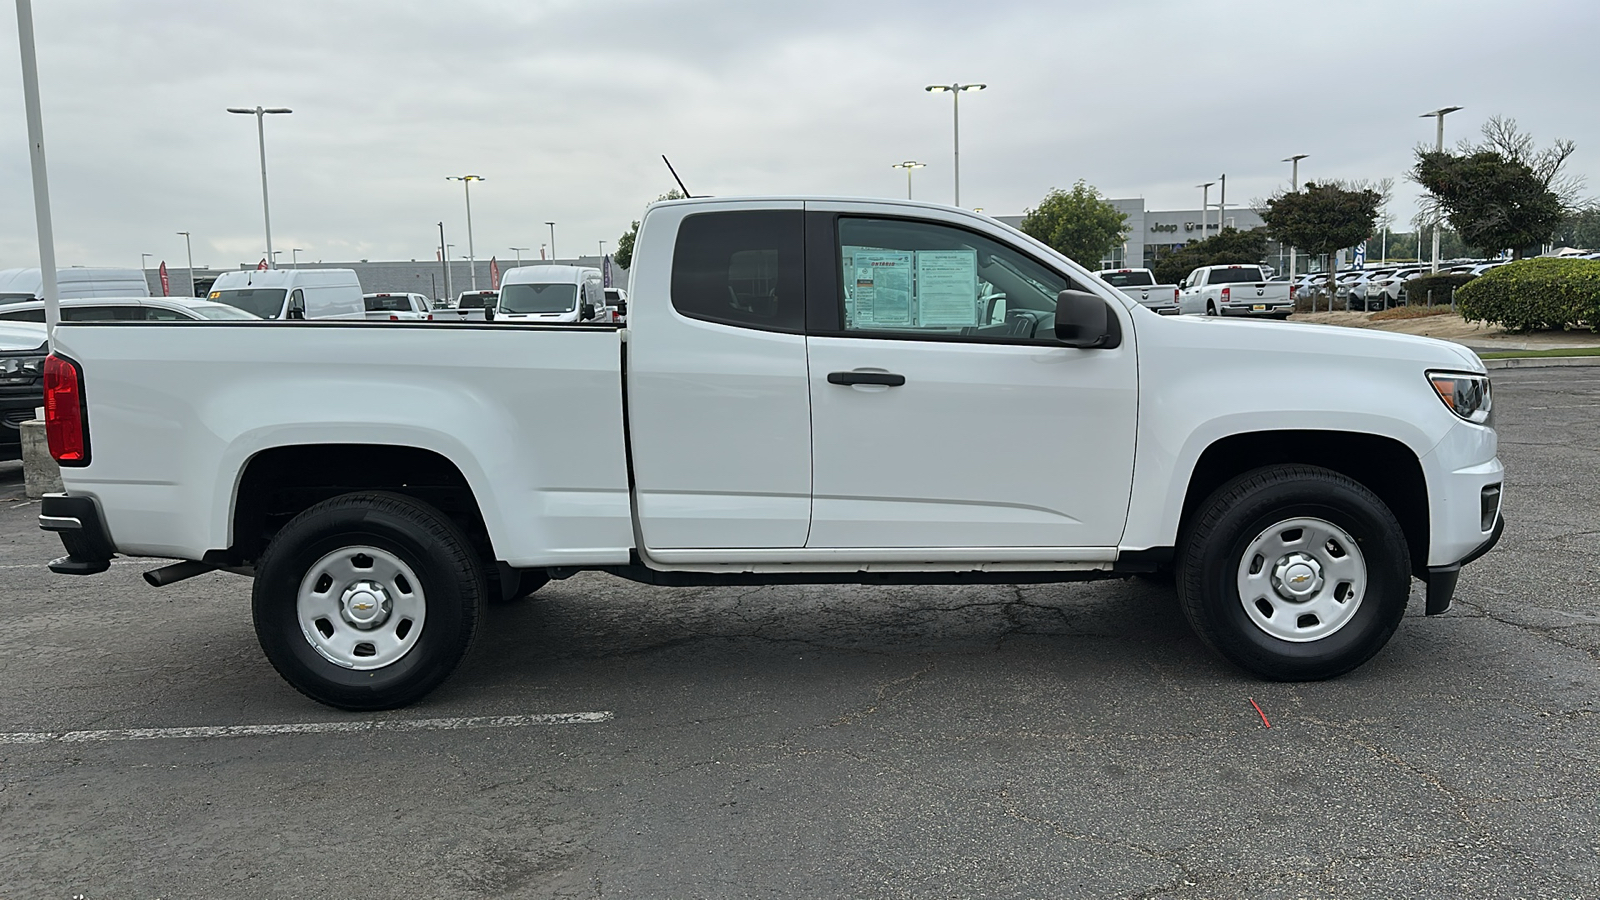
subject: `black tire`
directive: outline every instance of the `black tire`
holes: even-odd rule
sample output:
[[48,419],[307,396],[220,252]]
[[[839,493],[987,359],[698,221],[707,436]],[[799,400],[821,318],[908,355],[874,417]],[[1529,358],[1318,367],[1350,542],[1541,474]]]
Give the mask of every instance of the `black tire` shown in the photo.
[[1207,305],[1206,314],[1208,316],[1217,316],[1218,314],[1216,306],[1212,303],[1208,301]]
[[[296,516],[273,539],[257,564],[253,595],[253,614],[258,640],[270,663],[292,686],[316,701],[346,710],[381,710],[405,706],[428,694],[451,674],[471,646],[487,591],[485,575],[465,533],[435,508],[405,495],[378,492],[344,494],[315,505]],[[403,656],[380,668],[356,669],[338,665],[318,651],[302,628],[297,608],[302,581],[318,561],[346,547],[370,547],[393,555],[414,573],[422,594],[423,623]]]
[[[1231,662],[1260,677],[1278,681],[1308,681],[1337,677],[1365,663],[1383,648],[1400,624],[1409,595],[1410,565],[1405,535],[1391,511],[1368,489],[1340,473],[1314,466],[1280,465],[1248,472],[1217,489],[1199,508],[1180,536],[1178,594],[1187,619],[1202,641]],[[1365,564],[1366,587],[1349,619],[1337,630],[1320,639],[1297,642],[1269,634],[1247,611],[1239,589],[1244,552],[1276,523],[1309,517],[1332,523],[1353,539]],[[1285,603],[1280,605],[1292,615],[1295,606]]]

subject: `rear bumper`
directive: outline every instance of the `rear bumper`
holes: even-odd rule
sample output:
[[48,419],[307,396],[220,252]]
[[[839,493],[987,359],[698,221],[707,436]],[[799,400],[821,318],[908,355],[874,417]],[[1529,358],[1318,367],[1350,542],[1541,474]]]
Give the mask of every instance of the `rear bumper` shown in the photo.
[[92,498],[70,496],[64,493],[51,493],[42,498],[39,522],[41,530],[59,533],[69,554],[49,562],[49,568],[57,574],[90,575],[106,571],[114,554],[114,546],[106,530],[97,505]]
[[1289,301],[1279,301],[1268,303],[1255,304],[1247,303],[1232,303],[1223,305],[1219,312],[1225,316],[1248,317],[1252,316],[1261,317],[1277,316],[1292,313],[1293,309],[1293,303]]

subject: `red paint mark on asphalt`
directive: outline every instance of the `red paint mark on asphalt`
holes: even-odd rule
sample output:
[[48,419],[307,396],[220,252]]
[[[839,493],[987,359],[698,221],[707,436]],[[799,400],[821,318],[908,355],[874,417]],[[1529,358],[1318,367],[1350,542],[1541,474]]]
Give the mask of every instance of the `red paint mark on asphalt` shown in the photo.
[[1249,701],[1258,713],[1265,727],[1269,728],[1271,727],[1270,723],[1258,703],[1252,698],[1248,698]]

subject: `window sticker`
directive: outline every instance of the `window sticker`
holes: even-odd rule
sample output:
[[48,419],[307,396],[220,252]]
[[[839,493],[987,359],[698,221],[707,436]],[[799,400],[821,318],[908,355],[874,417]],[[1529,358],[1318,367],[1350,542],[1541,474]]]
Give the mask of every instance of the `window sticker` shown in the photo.
[[847,252],[852,259],[853,278],[849,278],[851,323],[853,327],[909,327],[915,325],[915,310],[913,302],[912,276],[915,253],[909,252],[848,248]]
[[916,294],[918,310],[918,325],[925,327],[968,327],[978,325],[980,318],[976,255],[975,250],[923,250],[916,253]]

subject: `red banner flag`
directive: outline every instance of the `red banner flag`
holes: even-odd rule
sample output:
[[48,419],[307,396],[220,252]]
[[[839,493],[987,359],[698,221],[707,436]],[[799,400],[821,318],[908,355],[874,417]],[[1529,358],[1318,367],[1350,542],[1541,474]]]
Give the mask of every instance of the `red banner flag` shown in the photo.
[[262,258],[255,269],[260,270],[265,270],[269,268],[266,258]]
[[490,272],[491,290],[498,290],[500,281],[500,271],[496,257],[491,257],[490,268]]
[[170,286],[167,266],[163,260],[159,267],[159,275],[162,288],[162,296],[170,296]]

